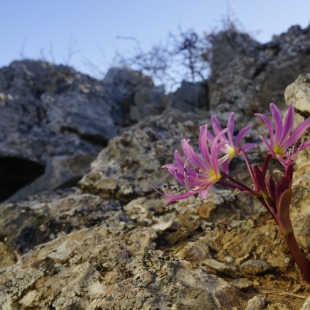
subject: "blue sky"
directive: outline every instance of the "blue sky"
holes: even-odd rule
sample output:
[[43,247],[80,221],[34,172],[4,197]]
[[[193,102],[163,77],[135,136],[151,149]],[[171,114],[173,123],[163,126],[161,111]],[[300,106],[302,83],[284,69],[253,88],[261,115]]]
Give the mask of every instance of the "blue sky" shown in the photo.
[[58,63],[68,63],[69,46],[73,49],[72,57],[69,61],[69,65],[84,73],[95,74],[87,63],[91,62],[103,71],[108,67],[112,60],[116,50],[121,53],[130,51],[134,45],[134,41],[117,39],[117,36],[135,37],[144,49],[148,49],[151,45],[165,39],[169,32],[177,33],[179,26],[184,30],[192,28],[199,33],[221,26],[221,21],[227,14],[229,10],[239,21],[244,29],[261,42],[271,41],[272,35],[284,32],[292,25],[299,24],[302,28],[307,27],[310,21],[310,0],[261,0],[257,1],[243,0],[109,0],[52,0],[48,1],[32,0],[0,0],[0,33],[1,40],[0,67],[5,66],[14,60],[22,59],[23,57],[36,59],[44,57],[48,60]]

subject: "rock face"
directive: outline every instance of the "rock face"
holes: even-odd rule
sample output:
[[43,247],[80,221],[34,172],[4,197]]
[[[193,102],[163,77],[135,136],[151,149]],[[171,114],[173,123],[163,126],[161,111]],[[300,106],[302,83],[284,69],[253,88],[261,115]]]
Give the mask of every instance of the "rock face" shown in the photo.
[[165,108],[164,102],[165,100],[164,87],[154,87],[152,79],[150,77],[146,76],[139,72],[126,68],[110,68],[103,81],[107,88],[110,96],[121,108],[122,122],[123,125],[129,125],[141,120],[147,116],[160,114]]
[[[92,171],[88,174],[84,176],[80,183],[82,190],[88,192],[99,195],[104,198],[115,198],[128,203],[132,198],[144,196],[153,192],[152,185],[162,186],[169,180],[160,178],[163,174],[159,167],[165,164],[167,160],[173,160],[173,153],[186,131],[188,138],[197,139],[196,134],[202,119],[193,113],[183,114],[177,110],[167,110],[161,115],[142,121],[117,137],[109,141],[108,147],[103,150],[92,164]],[[162,181],[153,183],[157,179]]]
[[213,43],[213,57],[211,63],[211,76],[209,82],[210,104],[211,109],[219,108],[226,110],[243,111],[248,114],[253,114],[253,110],[263,112],[271,101],[280,104],[284,104],[283,95],[285,87],[294,81],[300,73],[310,73],[310,26],[303,30],[298,26],[293,26],[285,33],[278,36],[274,36],[271,42],[265,44],[261,44],[253,39],[249,35],[230,30],[222,32],[215,36]]
[[170,97],[170,106],[178,109],[185,112],[192,111],[198,112],[199,111],[204,111],[209,110],[209,100],[208,87],[208,83],[201,83],[203,82],[195,83],[191,83],[186,81],[182,81],[181,85]]
[[[80,182],[80,188],[48,193],[15,203],[2,204],[0,218],[1,251],[0,262],[0,304],[3,309],[53,308],[58,309],[229,309],[254,309],[259,304],[261,309],[300,309],[309,290],[291,260],[279,231],[272,219],[258,203],[247,195],[233,195],[231,191],[214,188],[206,200],[195,197],[166,206],[163,199],[155,195],[151,185],[160,186],[171,180],[171,176],[160,169],[161,164],[172,161],[173,151],[179,143],[180,136],[191,138],[194,146],[199,125],[207,122],[192,113],[185,114],[171,108],[161,115],[149,118],[112,139],[93,164],[92,169]],[[292,205],[292,216],[297,237],[301,240],[307,240],[307,221],[301,222],[306,213],[299,202],[302,193],[307,200],[308,188],[295,189],[298,194]],[[244,169],[236,165],[235,173],[245,180]],[[303,250],[310,251],[310,246],[302,241]],[[170,182],[173,191],[176,184]],[[282,295],[288,293],[284,302]]]
[[[134,93],[135,87],[153,87],[151,79],[131,70],[111,69],[108,73],[104,82],[99,81],[77,72],[69,67],[52,65],[46,62],[25,60],[14,62],[7,67],[0,69],[0,170],[7,172],[2,175],[0,183],[0,201],[5,199],[27,184],[32,184],[13,195],[15,199],[46,190],[54,189],[67,183],[74,182],[87,172],[90,163],[98,153],[117,132],[117,126],[123,125],[125,118],[122,103],[113,91],[115,83],[121,84],[118,89],[120,93],[125,90]],[[17,178],[18,173],[23,177]]]
[[[153,187],[177,192],[183,190],[172,176],[160,166],[173,161],[174,149],[180,149],[180,139],[191,139],[191,144],[196,147],[200,125],[210,124],[209,111],[205,111],[206,117],[171,107],[158,116],[163,108],[163,90],[154,87],[150,78],[126,69],[112,69],[101,82],[82,75],[67,67],[50,65],[44,62],[24,61],[14,63],[0,70],[0,160],[2,198],[10,179],[21,184],[33,183],[18,191],[11,199],[0,206],[0,309],[7,309],[196,309],[254,309],[308,309],[310,302],[310,288],[303,280],[290,255],[278,228],[266,210],[252,197],[214,186],[205,200],[193,197],[166,206],[163,198],[155,192]],[[239,107],[235,114],[236,132],[249,122],[247,113],[257,108],[258,92],[252,85],[263,85],[271,76],[271,68],[277,68],[276,52],[261,70],[237,70],[242,62],[239,53],[245,55],[244,64],[250,68],[257,50],[264,54],[271,46],[262,47],[243,34],[232,34],[233,44],[214,60],[214,67],[219,66],[225,91],[218,88],[221,75],[213,71],[211,100],[219,100],[219,108],[214,110],[222,126],[226,125],[228,114],[226,107]],[[310,235],[309,190],[310,152],[305,149],[296,165],[293,186],[294,194],[290,211],[295,233],[303,251],[310,257]],[[285,99],[296,107],[296,124],[310,116],[309,75],[303,74],[285,90]],[[282,60],[296,49],[299,53],[308,30],[293,29],[278,38]],[[234,176],[251,186],[252,182],[243,161],[237,159],[232,166]],[[248,142],[259,142],[258,134],[265,134],[261,120],[256,118],[252,131],[245,137]],[[265,155],[263,147],[258,147],[249,154],[250,161],[261,162]],[[241,74],[236,78],[244,81],[243,88],[229,82],[234,69]],[[297,46],[290,51],[288,42],[286,53],[281,50],[296,31]],[[215,45],[225,41],[228,34],[220,34]],[[231,68],[225,67],[226,58],[233,64]],[[242,102],[242,94],[251,100]],[[289,57],[283,67],[288,67]]]

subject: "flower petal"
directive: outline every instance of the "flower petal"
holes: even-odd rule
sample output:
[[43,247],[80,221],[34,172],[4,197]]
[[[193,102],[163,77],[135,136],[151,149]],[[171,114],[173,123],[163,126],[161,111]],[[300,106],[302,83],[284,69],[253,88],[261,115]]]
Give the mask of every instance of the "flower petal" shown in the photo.
[[166,201],[166,205],[167,205],[172,202],[184,199],[192,196],[198,193],[200,191],[198,190],[194,191],[190,191],[180,194],[173,195],[168,197]]
[[269,119],[264,114],[256,113],[255,115],[259,117],[264,121],[268,128],[270,139],[270,143],[273,145],[274,144],[273,131],[272,125]]
[[191,147],[187,139],[183,139],[181,142],[181,143],[185,157],[189,160],[196,166],[200,169],[203,170],[205,169],[205,165],[203,162],[195,152],[193,148]]
[[230,145],[234,145],[233,139],[234,129],[234,113],[232,113],[234,112],[230,113],[227,124],[227,130],[228,128],[227,134]]
[[211,164],[211,160],[209,150],[207,144],[207,133],[208,135],[207,125],[204,125],[200,127],[199,142],[199,148],[202,154],[203,160],[204,158],[205,163]]
[[275,127],[275,140],[274,142],[279,145],[280,145],[281,141],[282,131],[282,116],[280,111],[274,103],[271,103],[270,106],[270,110],[271,110],[274,121]]
[[212,115],[214,116],[211,116],[211,122],[214,134],[217,135],[222,129],[216,116]]
[[[240,146],[239,145],[241,141],[248,132],[251,129],[252,125],[248,125],[245,127],[237,134],[235,144],[236,146]],[[244,147],[241,148],[244,149]]]
[[288,137],[292,130],[294,123],[294,107],[291,105],[289,105],[288,110],[288,112],[284,122],[284,125],[282,130],[282,134],[280,138],[281,141]]
[[292,133],[288,139],[287,139],[283,145],[283,148],[287,149],[288,148],[292,145],[298,142],[298,141],[304,133],[310,126],[310,118],[308,118],[296,127],[296,128]]

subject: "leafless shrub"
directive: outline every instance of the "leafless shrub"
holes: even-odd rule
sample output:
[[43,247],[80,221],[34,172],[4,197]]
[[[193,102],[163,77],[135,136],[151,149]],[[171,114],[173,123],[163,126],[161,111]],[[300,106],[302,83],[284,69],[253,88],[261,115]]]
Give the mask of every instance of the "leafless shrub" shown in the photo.
[[116,52],[112,66],[123,66],[143,72],[145,74],[152,76],[156,84],[160,83],[165,85],[168,90],[172,90],[184,80],[192,82],[205,81],[210,73],[210,63],[212,56],[212,44],[214,36],[221,31],[230,29],[238,31],[242,26],[235,16],[233,6],[227,5],[227,13],[220,22],[220,27],[215,27],[208,32],[206,31],[200,34],[191,29],[184,31],[180,28],[176,34],[170,33],[165,42],[160,42],[153,45],[149,50],[144,50],[137,38],[130,36],[131,37],[118,36],[117,39],[128,40],[135,42],[131,52],[127,53]]

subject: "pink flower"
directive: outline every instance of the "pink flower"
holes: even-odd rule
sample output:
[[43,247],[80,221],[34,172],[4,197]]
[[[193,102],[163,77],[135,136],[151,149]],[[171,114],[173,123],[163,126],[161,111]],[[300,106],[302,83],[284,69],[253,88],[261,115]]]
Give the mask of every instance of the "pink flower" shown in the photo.
[[283,123],[281,114],[279,110],[275,104],[271,103],[270,108],[274,122],[275,132],[271,122],[265,115],[257,113],[256,115],[260,117],[265,123],[268,127],[270,139],[269,138],[269,142],[266,137],[260,136],[261,140],[266,144],[272,157],[278,159],[280,163],[284,166],[292,165],[296,160],[300,151],[301,151],[310,145],[310,141],[304,142],[299,143],[299,140],[307,129],[310,127],[310,117],[298,125],[296,129],[292,131],[294,123],[294,107],[291,105],[289,105],[287,115]]
[[181,159],[178,151],[176,150],[174,155],[175,163],[171,164],[167,164],[162,167],[167,169],[180,183],[186,186],[187,192],[179,194],[167,191],[160,193],[168,198],[166,202],[168,204],[174,201],[177,201],[199,193],[203,200],[207,197],[209,189],[221,178],[220,167],[224,160],[218,158],[219,153],[225,142],[219,142],[220,137],[227,132],[227,129],[221,130],[213,140],[213,142],[208,147],[207,139],[208,131],[206,125],[200,127],[199,142],[199,147],[202,158],[197,155],[192,147],[189,143],[189,140],[183,139],[181,143],[185,159],[185,162]]
[[[227,135],[222,135],[219,139],[223,144],[221,151],[226,154],[225,159],[226,159],[223,165],[223,171],[228,174],[228,166],[230,162],[234,157],[242,154],[242,151],[245,151],[256,146],[256,144],[252,143],[241,145],[242,140],[249,131],[251,129],[251,125],[246,126],[238,133],[234,142],[234,113],[231,113],[228,119],[227,126]],[[222,131],[222,129],[216,116],[211,116],[211,122],[213,129],[214,134],[217,135]],[[208,131],[208,141],[213,142],[215,137]]]

